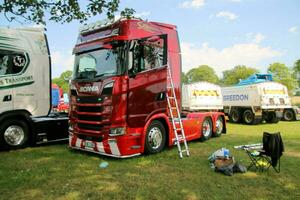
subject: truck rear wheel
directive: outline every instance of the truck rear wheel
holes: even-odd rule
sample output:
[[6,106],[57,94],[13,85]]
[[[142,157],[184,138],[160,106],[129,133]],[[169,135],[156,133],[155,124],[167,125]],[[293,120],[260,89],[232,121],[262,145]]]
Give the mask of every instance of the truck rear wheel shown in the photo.
[[288,110],[284,110],[283,115],[283,119],[286,121],[291,121],[295,120],[295,116],[293,110],[287,109]]
[[216,137],[222,136],[220,135],[222,134],[224,127],[224,121],[222,117],[223,116],[219,116],[216,121],[216,131],[214,135]]
[[243,116],[243,122],[246,124],[251,125],[249,124],[254,124],[255,120],[255,116],[251,110],[248,109],[244,111]]
[[230,113],[229,117],[229,121],[235,123],[239,123],[241,120],[241,115],[238,109],[233,109]]
[[279,121],[279,117],[278,119],[275,112],[269,112],[267,113],[266,122],[269,123],[278,123]]
[[205,141],[211,138],[212,134],[212,120],[210,118],[206,117],[203,122],[202,125],[201,132],[202,130],[202,137],[200,139],[201,141]]
[[27,145],[28,139],[29,129],[27,123],[21,120],[7,119],[9,120],[4,121],[0,129],[0,143],[4,148],[5,149],[16,149],[21,148]]
[[148,125],[145,141],[145,153],[148,154],[152,154],[157,153],[162,151],[165,146],[166,142],[166,133],[165,128],[161,122],[157,120],[153,120],[149,126]]

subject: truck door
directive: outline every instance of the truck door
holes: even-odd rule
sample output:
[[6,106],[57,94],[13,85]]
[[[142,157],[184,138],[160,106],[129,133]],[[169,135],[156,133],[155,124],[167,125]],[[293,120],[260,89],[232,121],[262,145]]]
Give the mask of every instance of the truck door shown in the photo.
[[12,87],[13,87],[10,82],[11,82],[12,75],[11,70],[12,59],[11,58],[11,51],[0,49],[0,114],[6,111],[12,110],[13,109],[12,96]]
[[140,127],[145,125],[146,121],[152,114],[166,112],[166,100],[165,96],[166,88],[167,66],[167,54],[166,35],[162,35],[153,37],[130,41],[129,47],[128,64],[129,85],[128,88],[128,124],[132,127]]

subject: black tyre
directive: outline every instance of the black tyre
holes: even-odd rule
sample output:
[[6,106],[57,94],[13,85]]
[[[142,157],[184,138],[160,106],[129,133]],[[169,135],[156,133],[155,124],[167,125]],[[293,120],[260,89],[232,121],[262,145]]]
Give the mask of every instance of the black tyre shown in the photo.
[[148,154],[152,154],[157,153],[162,151],[165,146],[166,142],[166,131],[164,126],[163,125],[160,121],[155,120],[151,122],[151,123],[147,129],[147,131],[145,141],[145,153]]
[[224,126],[224,121],[222,117],[223,116],[219,116],[216,121],[216,131],[214,135],[212,136],[217,137],[221,136],[222,132],[223,134]]
[[241,122],[241,115],[238,109],[233,109],[230,113],[229,117],[229,121],[234,123],[238,123]]
[[0,130],[0,145],[5,149],[16,149],[25,147],[27,145],[29,137],[29,129],[27,123],[21,120],[9,119],[3,121]]
[[205,118],[202,124],[201,131],[202,131],[202,135],[200,139],[201,141],[205,141],[211,138],[212,134],[212,121],[211,119],[207,117],[208,118]]
[[278,119],[275,112],[269,112],[267,113],[266,122],[269,123],[278,123],[279,121],[279,117]]
[[243,116],[243,122],[246,124],[250,125],[254,124],[255,120],[255,116],[251,110],[249,109],[248,109],[244,111]]
[[293,110],[284,110],[283,115],[283,119],[286,121],[291,121],[295,120],[295,116]]

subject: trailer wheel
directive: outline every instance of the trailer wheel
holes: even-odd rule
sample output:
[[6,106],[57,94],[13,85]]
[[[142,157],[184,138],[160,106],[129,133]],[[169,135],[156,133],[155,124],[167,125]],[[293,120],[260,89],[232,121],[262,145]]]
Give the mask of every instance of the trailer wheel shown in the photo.
[[230,113],[229,117],[229,121],[235,123],[239,123],[241,120],[241,115],[238,109],[233,109]]
[[278,123],[279,121],[279,117],[278,119],[275,112],[269,112],[267,113],[266,122],[269,123]]
[[16,149],[21,148],[26,146],[29,138],[28,136],[29,132],[29,130],[28,126],[26,122],[22,120],[9,119],[5,121],[4,121],[0,129],[0,141],[1,147],[2,145],[4,149]]
[[161,122],[157,120],[155,120],[148,126],[145,141],[145,153],[148,154],[152,154],[157,153],[162,151],[165,146],[166,142],[166,133],[165,128]]
[[224,127],[224,121],[222,117],[223,116],[219,116],[216,121],[216,131],[214,135],[216,137],[222,136],[220,135],[222,134]]
[[211,138],[212,134],[212,120],[210,118],[206,117],[203,122],[202,125],[202,130],[201,128],[202,133],[202,137],[200,139],[201,141],[205,141]]
[[244,111],[243,115],[243,119],[244,123],[250,125],[250,124],[254,124],[255,120],[255,117],[252,111],[248,109]]
[[291,121],[295,120],[295,116],[293,111],[288,109],[286,110],[284,110],[283,115],[283,119],[286,121]]

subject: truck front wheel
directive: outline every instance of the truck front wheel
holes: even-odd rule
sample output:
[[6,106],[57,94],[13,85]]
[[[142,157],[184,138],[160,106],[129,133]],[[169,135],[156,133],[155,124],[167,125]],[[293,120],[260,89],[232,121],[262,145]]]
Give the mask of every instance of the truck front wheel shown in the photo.
[[292,110],[286,109],[288,110],[284,110],[283,115],[283,119],[286,121],[291,121],[295,120],[295,116],[293,110]]
[[200,139],[201,141],[205,141],[211,138],[212,134],[212,121],[211,119],[207,117],[208,118],[205,118],[202,124],[202,130],[201,128],[202,133],[202,137]]
[[5,149],[16,149],[21,148],[27,145],[28,139],[29,129],[27,123],[21,120],[7,119],[9,120],[4,121],[0,128],[0,142],[1,146]]
[[233,109],[230,113],[229,117],[229,121],[235,123],[239,123],[241,120],[241,115],[238,109]]
[[250,124],[254,124],[255,120],[255,117],[252,111],[248,109],[244,111],[243,115],[243,119],[244,123],[250,125]]
[[157,153],[162,151],[165,146],[166,142],[166,133],[165,129],[163,125],[160,121],[156,120],[155,120],[148,126],[145,141],[145,153],[148,154],[152,154]]
[[275,112],[269,112],[267,113],[266,122],[269,123],[278,123],[279,121],[279,119],[277,117]]

